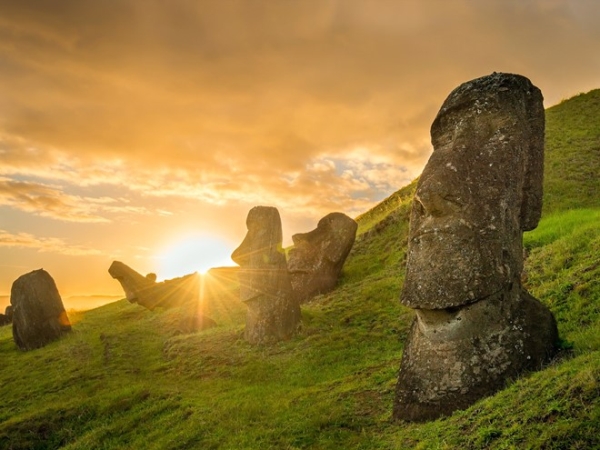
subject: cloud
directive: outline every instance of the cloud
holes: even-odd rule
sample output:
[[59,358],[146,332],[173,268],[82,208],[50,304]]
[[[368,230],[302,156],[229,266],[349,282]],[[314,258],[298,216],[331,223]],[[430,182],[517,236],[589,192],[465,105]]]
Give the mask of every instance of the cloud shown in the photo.
[[[142,202],[122,202],[130,192],[147,199],[180,198],[213,205],[271,203],[298,214],[332,209],[358,211],[396,190],[420,174],[430,152],[429,127],[446,95],[461,82],[496,70],[522,72],[540,86],[548,99],[557,101],[574,92],[572,85],[596,87],[600,58],[595,50],[600,37],[594,18],[600,18],[600,7],[588,1],[438,1],[368,2],[352,0],[326,0],[297,2],[243,1],[169,2],[124,0],[117,4],[85,0],[63,1],[58,9],[52,2],[0,1],[3,13],[0,19],[0,173],[13,181],[4,185],[3,204],[40,215],[68,221],[100,222],[113,220],[110,214],[154,214],[158,212]],[[75,195],[72,187],[115,186],[124,193],[103,204],[93,195]]]
[[[0,121],[4,147],[18,148],[26,135],[28,151],[19,155],[5,149],[4,171],[48,172],[47,177],[85,185],[106,183],[150,190],[149,195],[178,195],[216,203],[238,198],[263,196],[263,190],[292,204],[305,198],[280,181],[281,174],[300,173],[327,155],[340,155],[360,146],[368,149],[372,158],[384,158],[406,171],[409,180],[418,175],[429,153],[428,128],[445,96],[460,82],[497,70],[520,70],[545,82],[561,67],[565,81],[553,81],[558,92],[572,79],[595,79],[600,60],[594,50],[600,36],[588,17],[600,15],[593,2],[469,2],[465,0],[424,2],[307,1],[303,2],[195,2],[123,1],[116,4],[80,0],[63,2],[60,9],[50,2],[3,2],[3,17],[0,21],[0,57],[4,63],[0,76],[0,96],[4,101]],[[373,181],[392,177],[390,170],[371,164],[368,174],[360,175],[356,165],[351,172],[373,186],[373,196],[381,189]],[[336,189],[336,185],[321,182],[319,198]],[[249,185],[262,193],[248,194]],[[386,182],[390,191],[402,187]],[[584,55],[587,72],[580,64]]]
[[37,237],[28,233],[13,233],[0,229],[0,247],[18,247],[34,249],[40,252],[56,253],[65,255],[76,256],[81,256],[102,255],[100,251],[89,247],[76,245],[69,245],[62,239],[50,237]]
[[[128,205],[128,200],[124,198],[95,197],[72,195],[65,193],[61,186],[49,185],[27,181],[20,181],[0,176],[0,205],[8,206],[18,210],[53,219],[71,222],[92,223],[107,223],[112,221],[108,216],[116,214],[150,214],[151,212],[147,207]],[[166,211],[157,211],[156,214],[170,214]]]
[[[254,172],[261,176],[276,176],[280,170],[301,170],[312,157],[367,141],[408,140],[427,130],[427,122],[415,123],[425,107],[431,117],[436,112],[426,94],[414,98],[416,90],[401,55],[414,45],[409,38],[393,30],[391,20],[382,30],[378,12],[353,2],[285,3],[256,3],[251,9],[245,2],[207,3],[173,2],[170,8],[159,2],[149,2],[141,9],[133,2],[124,2],[112,13],[95,2],[66,2],[59,15],[55,8],[7,6],[6,15],[12,19],[0,23],[8,42],[1,50],[10,69],[2,81],[12,87],[2,92],[10,111],[4,118],[5,130],[12,136],[21,135],[68,152],[82,158],[124,158],[127,162],[153,170],[162,167],[180,167],[193,173],[203,167],[210,171],[227,171],[227,159],[247,173]],[[403,9],[391,9],[392,17],[404,17]],[[256,163],[265,162],[270,171]]]
[[[291,214],[325,214],[335,209],[357,214],[394,190],[412,180],[412,170],[424,162],[423,152],[405,143],[403,150],[394,142],[385,143],[385,148],[376,146],[339,149],[310,158],[298,169],[294,166],[287,169],[274,167],[270,160],[255,162],[252,170],[248,170],[244,163],[232,156],[206,168],[169,166],[153,169],[142,164],[127,164],[123,159],[99,160],[94,163],[21,139],[0,138],[0,150],[4,156],[0,171],[9,177],[0,178],[0,203],[43,216],[62,220],[86,222],[109,222],[111,214],[171,214],[171,212],[148,206],[156,198],[186,199],[213,205],[223,205],[230,202],[244,205],[267,204],[277,205]],[[123,194],[120,198],[79,196],[66,194],[66,189],[74,186],[92,188],[96,186],[113,186]],[[138,196],[137,205],[145,203],[147,207],[131,206],[125,197],[132,193]],[[31,181],[37,178],[48,182]]]

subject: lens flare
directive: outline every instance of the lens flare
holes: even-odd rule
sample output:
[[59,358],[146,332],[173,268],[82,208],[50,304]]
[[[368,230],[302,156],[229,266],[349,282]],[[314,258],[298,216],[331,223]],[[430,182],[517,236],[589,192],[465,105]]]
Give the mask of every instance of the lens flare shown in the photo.
[[195,272],[205,274],[210,268],[221,266],[231,266],[235,264],[230,260],[230,255],[232,250],[228,244],[222,240],[213,236],[199,235],[193,235],[175,240],[164,248],[157,256],[159,269],[158,276],[161,279],[167,279],[176,277]]

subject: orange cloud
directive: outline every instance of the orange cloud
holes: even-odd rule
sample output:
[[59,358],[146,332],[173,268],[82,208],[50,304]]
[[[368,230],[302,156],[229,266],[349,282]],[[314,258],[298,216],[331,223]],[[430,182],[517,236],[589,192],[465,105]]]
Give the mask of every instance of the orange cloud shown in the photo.
[[[96,197],[90,197],[66,194],[62,187],[22,181],[17,181],[0,176],[0,204],[43,217],[72,222],[93,223],[107,223],[113,221],[106,215],[119,214],[151,214],[150,210],[144,207],[127,205],[128,201],[124,198]],[[159,214],[170,214],[165,211],[160,211]]]
[[20,247],[34,249],[41,252],[54,253],[72,256],[83,256],[98,255],[103,254],[99,250],[83,246],[69,245],[62,239],[50,237],[37,237],[28,233],[18,233],[14,234],[0,229],[0,247]]
[[[133,178],[140,188],[159,184],[139,182],[148,174],[158,173],[157,180],[175,181],[182,173],[197,183],[191,190],[212,201],[224,201],[218,195],[239,185],[237,196],[243,197],[247,186],[242,179],[255,177],[284,197],[286,186],[276,182],[282,172],[300,172],[323,155],[339,154],[364,145],[373,157],[387,157],[407,170],[409,180],[417,176],[430,150],[426,144],[429,125],[443,99],[457,83],[496,70],[519,70],[545,81],[557,66],[575,68],[569,77],[593,79],[599,60],[591,56],[600,36],[588,19],[599,12],[596,6],[573,2],[483,2],[449,1],[425,5],[421,2],[385,2],[339,1],[282,3],[262,2],[186,2],[120,2],[118,7],[85,0],[65,3],[61,9],[12,2],[4,6],[5,18],[0,21],[0,53],[7,68],[0,76],[0,92],[7,106],[1,122],[7,137],[23,136],[46,147],[63,151],[78,165],[62,167],[63,172],[75,171],[79,182],[91,184]],[[579,66],[577,57],[585,52],[589,73]],[[91,178],[77,176],[82,166]],[[404,143],[418,152],[403,151]]]

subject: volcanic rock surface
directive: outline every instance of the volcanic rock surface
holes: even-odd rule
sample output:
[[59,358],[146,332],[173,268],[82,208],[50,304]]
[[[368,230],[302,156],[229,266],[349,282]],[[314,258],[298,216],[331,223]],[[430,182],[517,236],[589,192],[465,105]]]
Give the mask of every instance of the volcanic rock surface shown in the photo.
[[38,269],[20,277],[12,284],[10,301],[12,306],[12,327],[14,341],[21,350],[30,350],[42,347],[55,340],[72,329],[55,282],[48,272],[42,269]]
[[288,267],[291,277],[292,288],[302,304],[317,295],[331,291],[336,285],[346,259],[354,243],[358,225],[353,219],[342,213],[334,212],[324,217],[319,221],[316,229],[306,233],[292,235],[294,246],[289,253]]
[[257,206],[250,210],[246,222],[248,231],[242,243],[233,253],[231,257],[239,266],[240,298],[248,307],[245,332],[245,337],[248,342],[254,344],[271,343],[291,337],[299,327],[301,318],[299,302],[292,290],[285,255],[282,249],[282,230],[279,212],[275,207]]
[[544,113],[542,93],[526,78],[518,75],[495,73],[463,84],[454,90],[445,101],[431,127],[433,152],[418,182],[411,213],[406,276],[401,295],[402,304],[415,309],[416,316],[404,349],[398,381],[393,415],[397,419],[416,421],[430,420],[463,408],[503,387],[507,380],[527,370],[538,370],[553,355],[558,336],[555,320],[550,311],[521,287],[523,263],[522,233],[536,227],[541,214],[544,141]]

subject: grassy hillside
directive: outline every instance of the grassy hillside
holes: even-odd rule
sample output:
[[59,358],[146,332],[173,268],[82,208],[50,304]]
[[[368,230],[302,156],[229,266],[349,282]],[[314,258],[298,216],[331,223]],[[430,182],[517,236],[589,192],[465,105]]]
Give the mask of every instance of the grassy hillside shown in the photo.
[[[549,109],[546,193],[549,203],[539,227],[526,235],[526,283],[530,291],[553,310],[566,350],[544,370],[509,382],[503,391],[445,419],[425,424],[398,424],[391,421],[392,400],[403,344],[414,313],[397,302],[404,273],[409,206],[414,183],[389,197],[377,207],[359,217],[359,237],[346,264],[339,288],[303,307],[303,330],[295,339],[272,346],[250,347],[243,339],[245,308],[238,300],[236,283],[227,271],[216,271],[205,282],[203,310],[220,324],[216,328],[191,334],[183,334],[181,311],[149,311],[123,301],[73,316],[73,334],[44,348],[25,353],[16,350],[9,327],[0,327],[0,449],[76,449],[149,448],[162,449],[215,448],[291,449],[494,448],[586,449],[600,447],[600,238],[597,178],[587,178],[581,168],[598,162],[562,158],[567,150],[550,140],[552,136],[565,136],[555,130],[589,109],[583,95]],[[593,158],[590,147],[594,141],[588,132],[571,133],[571,146]],[[581,176],[586,187],[562,192],[560,187]]]
[[546,111],[546,149],[544,191],[544,212],[549,213],[570,208],[599,207],[600,201],[600,88],[562,102]]

